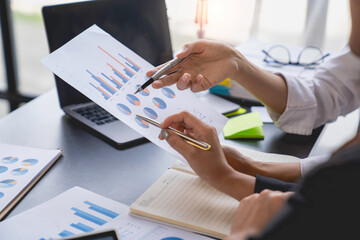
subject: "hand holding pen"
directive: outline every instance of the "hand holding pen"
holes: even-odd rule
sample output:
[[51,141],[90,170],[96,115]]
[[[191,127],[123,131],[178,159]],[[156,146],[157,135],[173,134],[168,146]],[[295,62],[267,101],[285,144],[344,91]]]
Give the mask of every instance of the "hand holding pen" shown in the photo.
[[168,71],[172,69],[177,65],[189,58],[193,54],[190,54],[190,55],[184,58],[180,58],[176,57],[167,63],[161,66],[159,70],[158,70],[151,76],[149,80],[148,80],[138,88],[134,94],[135,94],[145,89],[151,84],[155,81],[159,79],[164,76],[169,76],[178,72],[182,70],[183,69],[177,69],[173,71],[170,73],[166,74]]
[[[179,90],[183,90],[189,88],[194,92],[198,92],[206,90],[228,78],[234,79],[238,78],[239,67],[243,62],[245,67],[247,62],[242,55],[233,48],[226,44],[214,41],[204,40],[199,40],[184,46],[184,50],[175,56],[178,58],[186,58],[191,55],[187,60],[177,66],[183,70],[169,76],[165,76],[158,80],[155,80],[152,84],[153,88],[157,89],[175,84]],[[148,77],[152,76],[161,69],[164,65],[161,65],[147,72]]]
[[[220,183],[220,180],[227,176],[232,176],[234,170],[228,163],[218,137],[218,135],[214,127],[208,125],[193,115],[187,112],[182,112],[177,114],[167,117],[159,127],[163,129],[159,138],[162,140],[166,140],[168,144],[184,157],[188,162],[191,167],[197,174],[199,176],[215,187],[215,185]],[[211,145],[211,148],[206,151],[200,148],[194,146],[185,141],[182,137],[170,130],[167,129],[170,127],[182,132],[194,139],[196,139]]]
[[[176,129],[171,127],[168,127],[165,129],[169,130],[183,138],[185,142],[198,148],[204,150],[209,150],[211,147],[211,145],[203,141],[195,139]],[[141,115],[136,115],[136,116],[145,121],[155,126],[160,128],[162,123],[157,121]],[[164,133],[165,128],[161,131]]]

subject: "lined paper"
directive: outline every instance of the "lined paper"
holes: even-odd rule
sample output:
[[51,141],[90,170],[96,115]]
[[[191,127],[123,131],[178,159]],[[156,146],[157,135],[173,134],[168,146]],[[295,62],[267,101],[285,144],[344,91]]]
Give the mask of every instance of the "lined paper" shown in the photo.
[[177,225],[183,227],[187,228],[213,236],[223,238],[229,234],[231,229],[231,223],[239,203],[238,201],[216,190],[198,177],[190,174],[170,169],[162,176],[132,205],[130,210],[132,213]]

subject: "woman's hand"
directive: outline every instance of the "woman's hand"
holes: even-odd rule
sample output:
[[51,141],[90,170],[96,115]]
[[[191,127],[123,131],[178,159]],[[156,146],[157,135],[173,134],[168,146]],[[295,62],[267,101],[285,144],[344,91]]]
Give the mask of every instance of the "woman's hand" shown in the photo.
[[289,197],[294,193],[290,192],[283,192],[267,190],[263,190],[260,194],[253,194],[243,199],[240,203],[236,214],[233,220],[231,234],[225,239],[229,240],[238,239],[236,240],[246,239],[251,236],[255,236],[259,234],[269,222],[279,211],[283,206],[286,202]]
[[[229,45],[220,42],[205,40],[199,40],[184,46],[184,50],[176,56],[180,58],[185,58],[192,54],[193,55],[169,71],[172,72],[178,69],[182,70],[168,76],[166,76],[153,82],[152,87],[156,89],[176,84],[179,90],[183,90],[189,88],[194,92],[200,92],[208,89],[228,78],[232,79],[240,84],[262,102],[278,114],[282,114],[286,108],[287,98],[287,87],[285,79],[280,75],[273,74],[262,70],[249,62],[243,55]],[[164,65],[161,65],[147,72],[146,75],[150,77]]]
[[[238,61],[243,56],[229,45],[220,42],[205,40],[200,40],[189,44],[186,44],[183,51],[176,56],[179,58],[184,58],[192,54],[193,54],[190,58],[176,66],[177,69],[183,69],[180,72],[161,78],[161,80],[156,80],[152,85],[153,88],[160,88],[166,86],[172,85],[176,83],[179,90],[183,90],[189,88],[194,92],[204,91],[226,79],[228,77],[232,77],[238,68]],[[147,76],[150,77],[164,65],[162,65],[147,72]]]
[[227,162],[221,147],[217,134],[216,129],[204,123],[199,119],[187,112],[181,112],[181,113],[170,116],[162,123],[161,128],[172,127],[188,135],[193,138],[206,142],[212,146],[209,150],[203,150],[189,144],[182,138],[176,134],[170,131],[167,131],[168,135],[166,139],[170,146],[171,146],[184,157],[192,168],[200,177],[209,182],[217,181],[223,177],[231,174],[233,170],[232,169]]
[[174,148],[178,152],[186,159],[191,167],[196,173],[200,177],[219,190],[239,200],[253,193],[255,184],[255,178],[235,171],[228,163],[226,159],[218,138],[216,129],[206,124],[199,119],[187,112],[181,112],[181,113],[170,116],[162,123],[161,128],[164,129],[172,127],[194,138],[205,142],[211,145],[210,150],[203,150],[189,144],[182,138],[176,134],[168,130],[162,130],[162,134],[158,137],[161,139],[166,139],[170,146]]

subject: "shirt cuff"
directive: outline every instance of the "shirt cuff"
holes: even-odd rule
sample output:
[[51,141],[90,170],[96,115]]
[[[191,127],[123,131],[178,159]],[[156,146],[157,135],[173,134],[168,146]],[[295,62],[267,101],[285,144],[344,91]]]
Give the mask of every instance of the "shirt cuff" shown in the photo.
[[259,193],[264,190],[267,189],[272,190],[283,191],[281,192],[293,191],[296,186],[296,184],[294,183],[290,183],[286,182],[273,178],[265,177],[257,174],[256,177],[256,179],[254,193]]
[[274,112],[269,108],[266,108],[275,125],[282,130],[288,133],[294,134],[307,135],[311,135],[314,127],[314,123],[317,109],[316,99],[310,89],[304,84],[300,81],[309,81],[309,79],[301,79],[295,76],[280,74],[285,79],[287,86],[288,91],[287,104],[285,111],[281,115]]
[[325,154],[323,155],[310,157],[302,159],[300,159],[301,175],[304,176],[310,172],[313,169],[321,164],[325,162],[330,158],[330,154]]

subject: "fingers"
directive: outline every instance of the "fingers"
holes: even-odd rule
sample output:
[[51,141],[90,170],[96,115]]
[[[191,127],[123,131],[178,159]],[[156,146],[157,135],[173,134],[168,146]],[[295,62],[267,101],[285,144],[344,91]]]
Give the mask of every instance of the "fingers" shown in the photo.
[[166,63],[162,64],[154,68],[149,70],[149,71],[146,72],[146,76],[149,77],[153,76],[156,72],[166,65]]
[[184,49],[183,51],[178,54],[177,55],[178,58],[184,58],[188,56],[192,53],[196,54],[200,54],[203,53],[207,46],[208,42],[205,40],[198,40],[200,41],[195,41],[195,42],[184,45],[183,49]]
[[194,80],[192,83],[190,88],[192,92],[198,92],[203,91],[207,89],[203,83],[204,83],[205,79],[203,76],[204,75],[199,74]]
[[178,80],[180,81],[177,81],[177,88],[180,90],[184,90],[190,87],[191,83],[190,85],[190,81],[191,77],[190,74],[186,73]]
[[191,145],[185,142],[185,140],[178,135],[174,133],[171,131],[163,129],[160,134],[159,138],[162,139],[160,138],[166,139],[166,140],[171,147],[179,153],[181,154],[187,159],[191,156],[195,155],[194,154],[198,149]]
[[[204,76],[195,71],[190,63],[191,61],[191,57],[190,59],[181,64],[184,74],[180,72],[167,76],[162,77],[162,78],[157,80],[152,83],[152,88],[158,89],[166,86],[170,86],[176,83],[179,90],[184,90],[190,88],[194,92],[198,92],[203,91],[210,88],[212,85]],[[200,54],[204,52],[208,44],[207,40],[200,40],[195,42],[185,45],[183,51],[176,56],[179,58],[185,58],[192,54]],[[157,71],[166,64],[162,64],[162,65],[150,70],[146,74],[146,76],[149,77],[153,76]]]
[[163,129],[170,127],[168,126],[178,125],[176,124],[182,125],[185,129],[188,128],[195,128],[195,127],[200,130],[200,131],[204,129],[207,125],[204,123],[199,119],[193,115],[185,111],[171,116],[170,116],[164,120],[160,127]]
[[[170,75],[166,75],[157,80],[152,83],[152,87],[156,89],[161,88],[166,86],[170,86],[178,82],[178,81],[181,76],[182,72],[180,71]],[[154,73],[157,71],[153,70],[155,71]],[[148,74],[150,72],[149,70]]]

